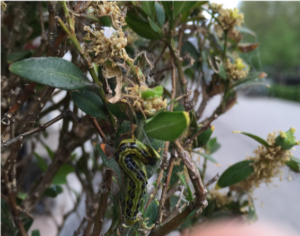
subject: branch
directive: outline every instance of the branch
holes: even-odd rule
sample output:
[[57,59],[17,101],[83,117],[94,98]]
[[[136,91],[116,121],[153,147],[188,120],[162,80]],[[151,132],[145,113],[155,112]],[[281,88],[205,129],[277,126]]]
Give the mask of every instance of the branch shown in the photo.
[[160,225],[162,221],[162,219],[164,208],[167,190],[169,186],[170,181],[173,169],[175,159],[178,155],[176,151],[174,149],[171,154],[171,158],[169,163],[168,176],[165,183],[164,182],[163,187],[160,202],[159,206],[158,221],[157,223]]
[[21,134],[14,138],[7,141],[3,142],[3,146],[6,147],[7,147],[13,143],[17,142],[18,141],[23,141],[26,137],[41,131],[45,131],[46,129],[47,128],[55,123],[61,119],[70,118],[76,122],[81,122],[81,119],[76,116],[72,111],[66,110],[68,111],[64,111],[59,115],[50,121],[46,123],[41,125],[38,127],[27,132]]
[[101,194],[99,201],[98,209],[94,223],[93,236],[99,236],[101,231],[104,220],[104,215],[106,210],[108,197],[111,189],[111,183],[113,172],[114,171],[106,169],[104,176],[104,183],[101,184],[100,187],[99,191]]
[[[176,76],[175,71],[174,60],[175,59],[171,58],[171,63],[172,69],[171,73],[172,85],[171,98],[171,102],[174,98],[175,100],[176,92]],[[174,102],[172,102],[170,106],[170,107],[169,111],[173,111]]]

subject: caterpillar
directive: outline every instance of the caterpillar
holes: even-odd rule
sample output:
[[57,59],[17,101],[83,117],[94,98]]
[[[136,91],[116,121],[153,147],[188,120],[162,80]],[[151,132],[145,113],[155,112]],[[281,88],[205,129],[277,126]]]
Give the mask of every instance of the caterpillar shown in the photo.
[[125,178],[127,183],[126,190],[127,188],[127,194],[125,200],[126,202],[124,210],[127,225],[133,225],[138,221],[137,216],[139,209],[142,197],[146,193],[146,189],[148,182],[146,169],[146,165],[155,165],[156,161],[159,157],[158,153],[154,150],[141,142],[135,139],[126,139],[121,142],[118,147],[115,155],[116,159],[124,173]]

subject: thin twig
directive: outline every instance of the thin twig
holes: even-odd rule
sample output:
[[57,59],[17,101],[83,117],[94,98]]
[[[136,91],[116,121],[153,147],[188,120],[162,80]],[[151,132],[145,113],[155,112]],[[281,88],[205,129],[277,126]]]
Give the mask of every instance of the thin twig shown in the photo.
[[158,222],[156,223],[161,224],[164,210],[165,206],[165,202],[167,190],[169,186],[170,181],[172,173],[175,160],[176,156],[177,156],[177,152],[174,150],[173,152],[172,150],[170,161],[169,163],[168,174],[166,181],[163,185],[163,187],[160,202],[159,206],[158,221]]
[[101,231],[104,220],[104,215],[106,210],[108,197],[110,192],[111,186],[112,174],[113,174],[112,170],[108,170],[108,168],[105,172],[104,177],[104,183],[102,184],[101,185],[99,190],[101,194],[99,201],[99,203],[97,213],[94,222],[93,236],[99,236]]
[[93,117],[89,115],[88,116],[90,120],[90,121],[97,131],[102,139],[103,144],[104,143],[107,143],[107,139],[105,135],[99,125],[95,117]]
[[[171,75],[172,84],[171,97],[171,102],[174,98],[175,100],[176,92],[176,73],[175,75],[176,71],[175,73],[174,59],[172,57],[171,59],[171,64],[172,68]],[[173,111],[173,109],[174,103],[171,103],[169,111]]]
[[156,60],[154,64],[154,68],[156,68],[158,63],[162,56],[165,51],[166,47],[167,49],[167,44],[165,44],[163,48],[163,49],[160,54]]
[[211,123],[217,118],[217,115],[213,116],[215,117],[212,117],[206,125],[201,127],[201,129],[194,134],[189,138],[188,138],[183,146],[183,147],[187,147],[196,137],[209,128]]

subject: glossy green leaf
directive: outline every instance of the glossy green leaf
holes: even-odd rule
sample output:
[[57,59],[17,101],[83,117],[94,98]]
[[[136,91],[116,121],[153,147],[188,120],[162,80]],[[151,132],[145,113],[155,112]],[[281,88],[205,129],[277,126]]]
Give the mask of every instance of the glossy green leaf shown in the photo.
[[128,135],[131,130],[131,122],[129,121],[123,121],[119,127],[118,131],[117,132],[116,137],[115,148],[117,148],[119,144],[121,141],[121,139],[125,136],[121,137],[122,135],[128,133]]
[[57,185],[52,185],[46,189],[43,194],[43,196],[45,196],[49,197],[54,198],[58,195],[63,192],[63,188],[61,186]]
[[104,166],[114,171],[115,174],[119,185],[120,187],[122,184],[122,177],[120,169],[118,164],[114,158],[113,157],[109,158],[108,158],[102,150],[100,146],[101,145],[96,144],[95,146],[101,157],[103,162]]
[[165,12],[169,19],[170,17],[170,15],[172,11],[171,12],[172,4],[174,4],[174,1],[161,1],[161,3],[163,6]]
[[147,221],[147,226],[150,227],[154,224],[155,224],[158,214],[158,209],[159,203],[157,199],[154,199],[147,209],[145,213],[145,215],[144,219],[149,218]]
[[230,186],[240,182],[250,176],[254,171],[254,169],[250,164],[254,162],[253,160],[246,160],[237,163],[231,166],[226,170],[223,172],[218,181],[216,185],[216,188],[222,188]]
[[31,233],[31,236],[40,236],[40,232],[37,228],[35,231],[34,229]]
[[154,18],[155,8],[155,2],[153,1],[141,1],[143,11],[150,17],[153,19]]
[[113,203],[113,209],[112,207],[113,212],[112,217],[113,217],[111,226],[111,230],[115,230],[118,225],[120,220],[121,220],[120,215],[121,217],[121,207],[120,200],[115,196],[110,193],[109,196]]
[[35,152],[34,153],[34,154],[37,159],[37,164],[41,171],[43,172],[47,170],[48,166],[46,162],[40,155]]
[[288,157],[291,159],[289,160],[292,160],[299,164],[300,164],[300,159],[293,156]]
[[213,163],[214,163],[218,166],[220,166],[218,162],[208,154],[204,153],[198,153],[205,158]]
[[[195,69],[199,68],[200,64],[199,59],[200,55],[198,51],[194,45],[189,41],[186,41],[183,45],[181,51],[181,55],[190,54],[190,56],[194,59],[194,63],[192,67],[191,68]],[[182,64],[185,66],[189,65],[190,64],[190,60],[188,59]]]
[[70,165],[66,164],[63,164],[59,169],[52,180],[52,184],[57,185],[63,184],[67,183],[67,178],[66,180],[67,175],[73,172],[74,172],[74,167]]
[[28,51],[23,51],[12,53],[7,56],[7,63],[11,63],[17,61],[18,61],[25,58],[30,57],[32,53],[31,51],[27,50]]
[[149,17],[148,16],[148,20],[150,24],[150,26],[153,30],[153,31],[157,32],[160,36],[163,36],[163,33],[160,27]]
[[100,97],[95,93],[88,90],[80,90],[78,91],[73,91],[70,93],[73,100],[77,107],[90,116],[102,119],[107,119],[107,118],[103,110],[104,108],[103,103]]
[[268,142],[260,137],[249,133],[237,131],[233,131],[233,133],[240,133],[245,135],[255,140],[261,144],[266,147],[270,147],[269,146]]
[[113,103],[108,103],[108,108],[112,113],[113,115],[122,120],[128,120],[129,118],[127,114],[128,109],[128,105],[123,103],[117,103],[111,104]]
[[93,85],[88,80],[80,69],[72,63],[66,60],[60,58],[52,57],[40,57],[38,58],[31,58],[19,61],[14,63],[10,65],[9,70],[15,74],[32,81],[42,84],[57,88],[69,90],[81,89],[87,86]]
[[111,18],[108,16],[103,16],[99,18],[100,23],[101,21],[102,26],[111,27],[112,27],[112,25]]
[[299,163],[298,163],[295,161],[291,159],[292,160],[288,161],[285,163],[291,170],[296,172],[300,172],[300,168]]
[[165,22],[165,13],[163,7],[157,2],[155,2],[155,7],[157,22],[159,27],[162,28]]
[[188,127],[190,120],[189,116],[187,112],[174,112],[164,111],[159,114],[153,118],[150,122],[146,124],[145,129],[146,134],[150,137],[161,140],[168,141],[173,141],[180,137],[180,136],[185,130]]
[[[150,152],[153,153],[155,152],[156,155],[158,155],[157,159],[156,164],[152,166],[150,165],[146,165],[147,176],[149,180],[152,176],[152,175],[156,173],[156,170],[160,168],[161,160],[161,158],[163,154],[164,146],[165,142],[161,140],[151,138],[145,139],[144,138],[143,143],[151,150],[155,150]],[[150,141],[150,144],[147,142]]]
[[144,21],[143,19],[134,12],[132,11],[128,11],[127,14],[126,19],[125,17],[126,22],[131,29],[139,35],[144,38],[149,39],[159,39],[159,38],[158,34],[154,31],[152,29],[149,23]]
[[174,1],[174,14],[176,18],[179,14],[182,14],[186,12],[192,8],[197,2],[198,1]]
[[[202,147],[207,143],[211,136],[213,132],[212,128],[208,129],[204,131],[199,135],[197,137],[193,142],[193,148],[197,148]],[[197,128],[200,129],[200,128],[201,127]]]
[[211,139],[207,142],[206,147],[206,152],[209,154],[211,154],[217,151],[221,146],[217,141],[217,138],[216,137]]

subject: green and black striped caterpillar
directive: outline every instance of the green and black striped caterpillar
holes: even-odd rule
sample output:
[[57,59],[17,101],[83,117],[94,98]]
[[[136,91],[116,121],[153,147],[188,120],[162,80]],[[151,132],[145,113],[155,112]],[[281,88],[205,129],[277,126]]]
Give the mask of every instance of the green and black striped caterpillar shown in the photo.
[[148,181],[146,169],[146,165],[155,165],[157,160],[159,157],[158,153],[154,150],[146,145],[135,139],[126,139],[121,142],[118,147],[115,156],[120,166],[124,172],[124,175],[127,181],[127,194],[125,199],[126,203],[125,207],[124,212],[126,219],[126,224],[131,225],[138,221],[137,216],[139,209],[142,197],[146,192]]

